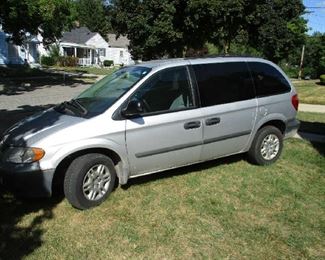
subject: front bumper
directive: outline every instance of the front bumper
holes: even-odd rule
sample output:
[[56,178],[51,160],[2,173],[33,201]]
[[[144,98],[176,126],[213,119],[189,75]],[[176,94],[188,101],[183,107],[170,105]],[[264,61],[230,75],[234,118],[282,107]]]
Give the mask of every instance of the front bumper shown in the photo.
[[300,121],[296,119],[294,119],[289,121],[288,121],[286,125],[285,138],[293,137],[297,132],[300,126]]
[[10,190],[15,193],[25,197],[50,197],[52,194],[52,182],[55,170],[41,170],[38,163],[23,164],[1,163],[0,166],[0,185]]

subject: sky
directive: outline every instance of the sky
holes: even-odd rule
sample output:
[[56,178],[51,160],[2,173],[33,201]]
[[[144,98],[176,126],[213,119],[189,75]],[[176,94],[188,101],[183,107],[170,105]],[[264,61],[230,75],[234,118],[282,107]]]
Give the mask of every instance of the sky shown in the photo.
[[[325,0],[303,0],[303,2],[306,7],[306,11],[311,12],[304,15],[304,18],[308,20],[308,25],[309,29],[308,34],[311,34],[316,31],[320,32],[325,33]],[[307,8],[309,7],[321,7],[319,8]]]

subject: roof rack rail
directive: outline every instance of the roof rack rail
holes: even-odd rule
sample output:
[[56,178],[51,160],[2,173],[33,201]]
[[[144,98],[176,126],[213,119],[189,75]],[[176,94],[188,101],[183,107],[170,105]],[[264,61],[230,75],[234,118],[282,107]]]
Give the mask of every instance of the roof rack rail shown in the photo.
[[212,55],[205,55],[190,57],[185,57],[185,59],[191,59],[208,58],[233,58],[237,57],[248,58],[262,58],[260,57],[248,54],[214,54]]

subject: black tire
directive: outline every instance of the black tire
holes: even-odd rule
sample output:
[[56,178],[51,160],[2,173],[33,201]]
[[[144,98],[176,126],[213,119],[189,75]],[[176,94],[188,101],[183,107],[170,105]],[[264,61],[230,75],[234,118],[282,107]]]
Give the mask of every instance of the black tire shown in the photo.
[[[281,154],[283,146],[283,135],[279,129],[273,126],[266,126],[260,129],[259,129],[248,152],[248,160],[254,164],[261,165],[269,165],[273,163],[278,159]],[[279,144],[277,154],[276,152],[275,154],[276,148],[269,159],[266,159],[267,155],[263,156],[262,151],[262,144],[265,138],[267,137],[271,137],[276,138],[274,137],[275,135],[278,139]]]
[[[97,206],[103,202],[109,195],[114,188],[116,177],[116,173],[113,162],[106,156],[102,154],[92,153],[90,154],[83,155],[73,160],[67,170],[64,181],[64,192],[65,196],[72,206],[79,209],[86,209]],[[87,195],[84,186],[86,185],[85,180],[89,180],[89,186],[91,190]],[[106,176],[105,178],[110,179],[109,181],[102,179],[99,180],[100,175],[103,179],[103,174],[98,172],[102,169]],[[96,198],[89,198],[86,196],[91,196],[92,190],[96,197],[97,192],[98,194]],[[98,169],[95,172],[94,169]],[[105,186],[103,187],[104,182]],[[93,177],[97,174],[97,176]]]

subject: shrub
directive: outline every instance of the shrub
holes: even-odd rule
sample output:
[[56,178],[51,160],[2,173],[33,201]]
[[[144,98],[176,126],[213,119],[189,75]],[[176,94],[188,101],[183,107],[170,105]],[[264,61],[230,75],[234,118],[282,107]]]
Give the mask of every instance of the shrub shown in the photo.
[[53,66],[57,63],[56,62],[55,58],[54,58],[50,56],[41,56],[41,65],[52,66]]
[[105,67],[108,67],[114,64],[114,61],[112,60],[104,60],[103,64],[104,64]]
[[289,78],[298,78],[299,70],[299,68],[300,67],[289,64],[281,63],[280,66],[285,73]]
[[78,59],[77,57],[67,56],[62,56],[58,58],[58,60],[59,66],[68,67],[74,67],[78,65]]
[[325,85],[325,74],[324,74],[320,76],[320,81],[322,85]]

